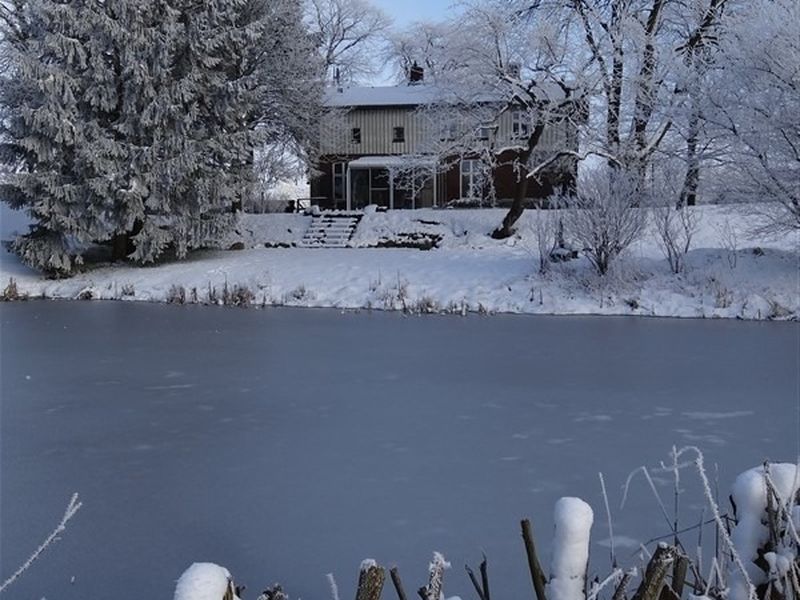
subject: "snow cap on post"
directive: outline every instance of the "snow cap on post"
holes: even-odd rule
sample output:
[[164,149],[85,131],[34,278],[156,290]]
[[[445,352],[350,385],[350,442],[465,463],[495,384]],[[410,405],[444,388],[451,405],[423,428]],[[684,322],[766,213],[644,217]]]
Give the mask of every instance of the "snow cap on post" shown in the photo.
[[[747,578],[737,570],[732,574],[730,585],[730,600],[747,600],[752,596],[750,584],[757,586],[767,581],[767,575],[754,561],[759,557],[759,549],[763,549],[770,536],[766,518],[768,502],[768,493],[765,468],[763,465],[741,473],[734,482],[731,495],[736,511],[736,524],[731,533],[731,539],[736,553],[747,570]],[[800,483],[800,470],[797,465],[789,463],[774,463],[768,465],[769,480],[785,509],[791,509],[794,505]],[[773,497],[772,502],[774,507],[775,501]]]
[[585,600],[586,577],[589,555],[589,544],[591,528],[593,523],[593,512],[591,507],[581,499],[573,497],[563,497],[557,501],[554,511],[554,519],[555,527],[551,568],[551,579],[547,586],[547,600]]
[[178,579],[174,595],[174,600],[240,600],[235,592],[230,573],[227,569],[213,563],[193,563]]

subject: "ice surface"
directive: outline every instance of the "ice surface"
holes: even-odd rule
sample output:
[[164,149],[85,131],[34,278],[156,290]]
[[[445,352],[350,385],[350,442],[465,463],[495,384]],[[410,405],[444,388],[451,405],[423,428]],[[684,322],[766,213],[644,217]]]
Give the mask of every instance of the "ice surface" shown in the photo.
[[[15,597],[81,600],[113,594],[119,600],[169,597],[179,574],[195,560],[226,565],[254,599],[264,587],[280,582],[293,598],[330,599],[329,573],[335,573],[342,599],[354,597],[360,561],[369,556],[387,568],[397,564],[407,591],[425,584],[432,552],[439,549],[455,567],[445,574],[445,596],[475,597],[462,565],[488,557],[493,597],[519,598],[532,593],[518,520],[531,517],[545,568],[551,563],[552,508],[561,496],[580,496],[598,511],[603,504],[597,473],[605,473],[620,563],[635,563],[631,546],[670,531],[643,480],[634,481],[624,510],[618,510],[621,486],[632,469],[664,460],[673,444],[684,445],[690,436],[715,436],[719,444],[704,448],[708,465],[718,463],[722,497],[738,473],[766,457],[789,460],[796,455],[797,324],[748,322],[575,317],[406,317],[396,314],[281,309],[262,311],[101,302],[31,302],[0,305],[1,421],[0,549],[4,574],[23,562],[59,515],[72,492],[79,491],[85,507],[62,538],[15,587]],[[693,526],[701,517],[702,496],[694,478],[686,474],[680,527]],[[596,513],[590,574],[608,572],[607,525]],[[698,420],[683,413],[753,412],[746,418]],[[656,484],[663,497],[670,497],[671,483],[664,474]],[[715,539],[709,526],[702,539]]]

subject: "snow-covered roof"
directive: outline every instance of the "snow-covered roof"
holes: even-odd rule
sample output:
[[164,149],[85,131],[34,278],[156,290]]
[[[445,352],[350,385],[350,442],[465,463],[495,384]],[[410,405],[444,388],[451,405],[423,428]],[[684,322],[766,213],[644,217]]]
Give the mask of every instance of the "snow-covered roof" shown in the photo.
[[389,168],[396,167],[400,167],[419,166],[417,167],[430,166],[432,167],[436,164],[434,158],[416,156],[402,155],[392,155],[388,156],[364,156],[351,161],[347,164],[351,168],[358,168],[381,167]]
[[[514,94],[514,87],[508,86],[504,89],[487,87],[482,89],[464,89],[446,88],[430,83],[422,83],[414,85],[353,86],[351,87],[329,88],[325,95],[325,105],[334,108],[348,108],[356,106],[416,106],[435,103],[483,103],[498,102]],[[539,82],[533,90],[536,95],[553,100],[563,100],[565,96],[563,88],[552,82]]]
[[[330,88],[325,94],[325,105],[329,107],[343,108],[352,107],[409,106],[417,106],[434,103],[488,103],[501,101],[512,92],[512,87],[502,91],[498,89],[470,90],[462,90],[446,89],[433,84],[422,84],[412,85],[404,84],[391,86],[374,86]],[[563,90],[553,83],[540,83],[536,88],[537,92],[554,100],[565,98]]]
[[441,96],[441,91],[437,86],[421,84],[415,85],[378,86],[332,88],[326,93],[325,105],[332,107],[375,106],[416,106],[432,102]]

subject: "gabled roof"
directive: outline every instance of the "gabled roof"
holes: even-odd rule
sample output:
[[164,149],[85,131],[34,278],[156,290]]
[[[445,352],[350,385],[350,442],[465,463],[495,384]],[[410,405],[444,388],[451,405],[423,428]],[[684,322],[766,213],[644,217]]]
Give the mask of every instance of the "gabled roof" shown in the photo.
[[424,84],[417,85],[376,86],[358,87],[330,88],[325,94],[325,105],[331,107],[380,106],[417,106],[433,102],[439,98],[442,94],[441,90],[434,85]]
[[[414,85],[402,84],[404,85],[330,88],[326,92],[324,100],[325,106],[336,108],[363,107],[407,106],[411,107],[434,103],[462,103],[466,102],[487,103],[502,101],[504,94],[494,90],[488,90],[460,94],[452,90],[447,90],[433,84],[420,84]],[[559,100],[565,97],[562,89],[552,84],[538,85],[537,90],[555,100]]]

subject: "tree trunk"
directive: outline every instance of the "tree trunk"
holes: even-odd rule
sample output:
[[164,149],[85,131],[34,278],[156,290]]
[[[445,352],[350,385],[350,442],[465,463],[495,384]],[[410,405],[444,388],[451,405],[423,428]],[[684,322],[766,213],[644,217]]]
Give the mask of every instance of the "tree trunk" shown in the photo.
[[687,170],[678,202],[678,207],[696,205],[700,171],[699,158],[697,154],[697,143],[699,134],[698,130],[699,118],[696,111],[693,109],[689,126],[689,135],[687,139]]
[[[699,183],[700,161],[697,151],[698,140],[700,133],[700,115],[697,103],[697,83],[692,86],[690,94],[691,112],[689,117],[686,154],[687,170],[678,202],[678,208],[685,206],[694,206],[696,202]],[[692,69],[697,71],[697,65],[692,54],[687,59]]]
[[515,189],[515,195],[513,199],[512,204],[501,225],[490,234],[493,239],[506,239],[512,236],[515,231],[513,227],[524,212],[528,186],[528,176],[522,176]]
[[[615,0],[612,5],[611,25],[612,59],[610,78],[607,89],[606,139],[609,153],[613,156],[619,157],[620,145],[620,117],[624,68],[624,59],[623,40],[621,26],[624,14],[627,8],[625,1]],[[618,165],[610,159],[607,164],[614,171]]]
[[635,154],[633,158],[633,175],[635,179],[637,196],[635,205],[639,204],[639,196],[645,188],[646,172],[650,154],[660,140],[654,142],[651,148],[648,148],[647,129],[655,107],[654,88],[654,81],[656,64],[655,37],[658,27],[664,0],[653,0],[646,24],[645,31],[646,40],[638,76],[633,118],[632,129]]
[[514,226],[524,211],[528,187],[528,170],[527,165],[533,150],[538,143],[544,130],[544,122],[538,120],[528,140],[526,149],[521,152],[518,159],[522,166],[521,171],[520,178],[515,189],[515,194],[510,208],[503,220],[502,224],[491,233],[492,239],[506,239],[512,236],[514,232]]

